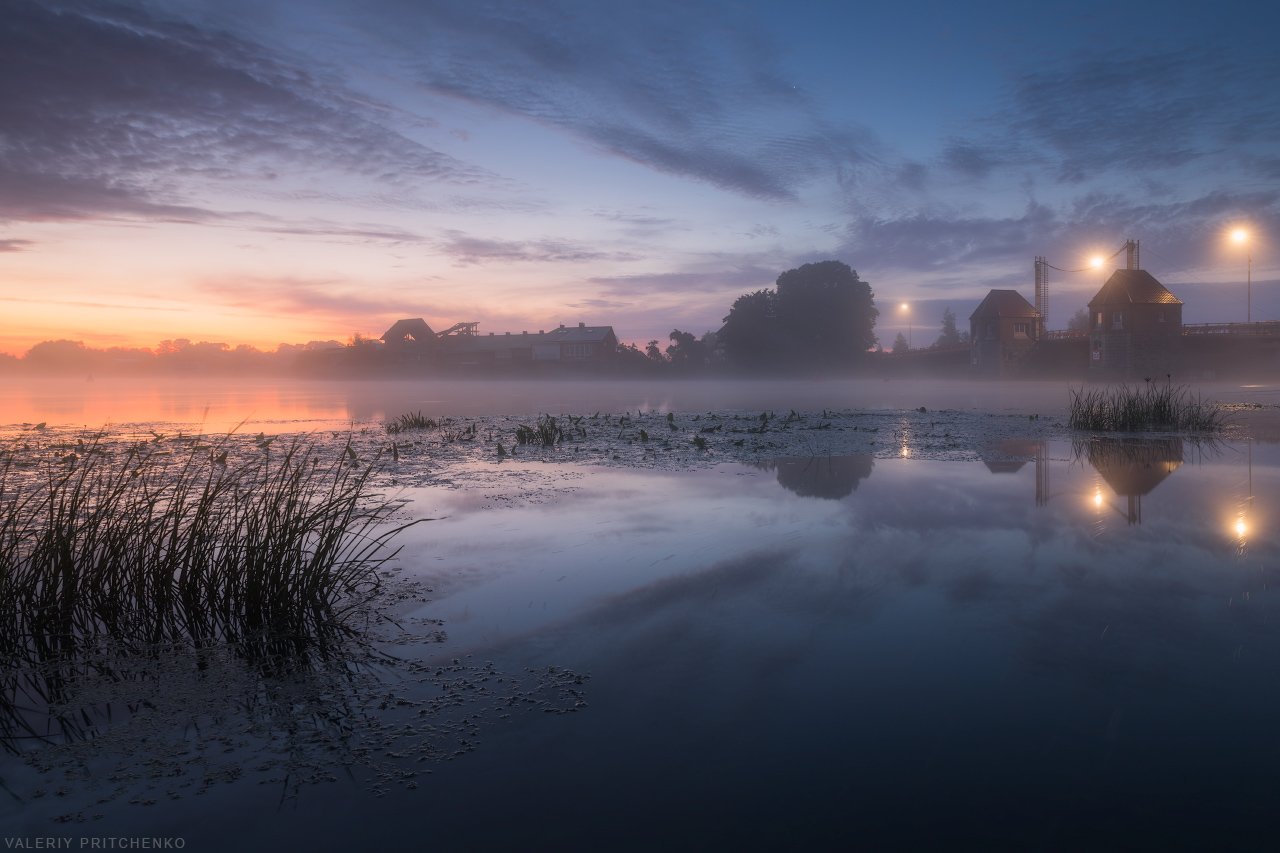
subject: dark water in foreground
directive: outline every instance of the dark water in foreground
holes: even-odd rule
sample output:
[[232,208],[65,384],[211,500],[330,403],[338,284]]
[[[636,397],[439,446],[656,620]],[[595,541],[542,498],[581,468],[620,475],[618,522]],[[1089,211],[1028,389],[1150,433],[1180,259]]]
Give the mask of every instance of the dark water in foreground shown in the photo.
[[[278,791],[248,782],[221,786],[202,798],[143,807],[119,805],[93,824],[54,825],[36,804],[0,812],[5,836],[182,835],[188,850],[599,849],[1014,849],[1019,850],[1274,849],[1274,807],[1280,792],[1280,615],[1279,446],[1239,443],[1206,450],[1173,440],[1134,447],[1099,445],[1076,462],[966,463],[845,457],[685,473],[591,469],[539,502],[508,507],[500,495],[437,488],[414,493],[416,511],[442,519],[407,533],[401,562],[435,588],[434,599],[413,614],[444,619],[450,641],[431,650],[437,660],[474,656],[508,670],[552,665],[589,673],[585,707],[572,714],[517,713],[482,730],[476,750],[434,767],[414,791],[396,787],[377,799],[352,780],[316,785],[281,807]],[[1071,456],[1069,447],[1043,447],[1046,459]]]

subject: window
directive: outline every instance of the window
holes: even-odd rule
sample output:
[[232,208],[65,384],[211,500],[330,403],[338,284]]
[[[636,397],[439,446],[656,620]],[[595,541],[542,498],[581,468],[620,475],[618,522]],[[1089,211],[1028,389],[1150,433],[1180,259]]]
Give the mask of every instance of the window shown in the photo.
[[1025,337],[1029,335],[1029,323],[1014,323],[1014,332],[1015,336],[1020,336]]
[[566,358],[583,359],[591,357],[591,344],[566,344],[564,347],[564,355]]
[[1159,310],[1157,313],[1157,318],[1158,322],[1163,323],[1165,322],[1165,316],[1163,310]]
[[986,336],[989,340],[995,338],[995,324],[987,324],[986,329]]
[[1103,312],[1098,312],[1096,316],[1096,325],[1100,327],[1103,323]]
[[1123,329],[1123,311],[1115,311],[1113,314],[1112,329]]

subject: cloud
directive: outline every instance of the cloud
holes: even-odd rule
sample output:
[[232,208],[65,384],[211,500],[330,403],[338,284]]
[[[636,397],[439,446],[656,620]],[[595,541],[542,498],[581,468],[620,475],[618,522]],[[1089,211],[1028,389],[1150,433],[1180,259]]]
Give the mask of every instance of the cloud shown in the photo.
[[34,244],[32,241],[19,239],[9,239],[7,240],[0,240],[0,253],[25,251]]
[[801,185],[821,177],[846,179],[877,162],[879,142],[865,127],[828,120],[807,94],[786,80],[778,52],[742,7],[660,1],[643,5],[605,4],[575,0],[529,3],[507,0],[457,0],[427,4],[397,0],[376,0],[348,6],[349,25],[372,35],[430,91],[489,106],[567,130],[600,149],[665,172],[702,181],[748,197],[792,199]]
[[271,179],[277,169],[338,169],[375,182],[403,186],[423,181],[477,182],[485,176],[480,171],[411,141],[382,122],[384,115],[331,80],[291,65],[250,41],[230,34],[158,18],[141,11],[111,4],[40,4],[15,0],[7,5],[0,33],[0,220],[59,220],[122,215],[191,221],[206,220],[217,215],[189,201],[193,182],[216,183],[238,178]]
[[975,261],[1000,260],[1033,253],[1037,244],[1035,238],[1052,227],[1056,214],[1048,208],[1032,203],[1017,217],[983,217],[945,208],[885,220],[871,215],[856,216],[850,223],[842,252],[868,266],[884,266],[920,270],[934,270]]
[[337,318],[403,316],[406,300],[403,294],[391,293],[379,297],[367,290],[351,292],[349,283],[283,277],[279,278],[241,278],[231,281],[206,281],[197,288],[227,306],[254,311],[256,315],[275,314],[282,316],[304,315]]
[[[1024,277],[1034,255],[1045,255],[1061,266],[1075,266],[1082,252],[1117,248],[1127,237],[1137,237],[1147,248],[1168,256],[1173,267],[1193,265],[1201,258],[1214,256],[1223,223],[1241,218],[1270,233],[1280,228],[1280,188],[1246,192],[1213,191],[1186,199],[1152,200],[1120,192],[1086,192],[1055,206],[1030,201],[1018,216],[985,216],[941,205],[895,218],[879,218],[866,212],[852,217],[839,253],[869,267],[885,267],[947,274],[954,271],[954,284],[962,284],[966,277],[973,285],[973,269],[1007,267],[1014,278]],[[994,284],[988,276],[981,282]]]
[[271,233],[302,236],[345,238],[350,238],[361,241],[373,241],[397,243],[420,243],[423,239],[420,235],[391,226],[379,225],[354,225],[349,227],[328,223],[315,223],[313,224],[278,225],[267,225],[257,226],[252,229],[262,233]]
[[636,296],[660,294],[675,294],[695,292],[708,294],[726,292],[740,293],[772,286],[781,270],[753,266],[738,269],[703,272],[681,272],[655,273],[625,276],[595,277],[588,279],[589,283],[600,286],[603,294],[611,296]]
[[1180,167],[1191,162],[1253,144],[1271,145],[1280,133],[1280,94],[1273,82],[1280,76],[1280,59],[1275,55],[1243,56],[1220,45],[1210,44],[1175,51],[1079,59],[1067,66],[1029,74],[1017,81],[1013,94],[1012,127],[1058,154],[1058,175],[1063,181],[1078,182],[1113,167],[1139,172]]
[[512,241],[476,238],[456,231],[446,232],[447,240],[439,246],[439,251],[454,258],[459,265],[473,265],[489,263],[547,263],[603,261],[629,261],[640,260],[638,256],[623,252],[609,252],[593,250],[573,242],[550,239],[534,241]]
[[1209,161],[1218,173],[1241,170],[1275,179],[1273,141],[1280,133],[1280,91],[1273,83],[1280,75],[1280,57],[1273,51],[1243,54],[1239,46],[1206,41],[1191,47],[1162,51],[1138,48],[1101,56],[1079,54],[1059,60],[1046,60],[1031,70],[1013,75],[1002,110],[979,120],[984,129],[970,138],[955,137],[946,141],[938,163],[965,177],[982,179],[1004,166],[1046,169],[1058,181],[1075,185],[1116,171],[1126,176],[1159,173]]

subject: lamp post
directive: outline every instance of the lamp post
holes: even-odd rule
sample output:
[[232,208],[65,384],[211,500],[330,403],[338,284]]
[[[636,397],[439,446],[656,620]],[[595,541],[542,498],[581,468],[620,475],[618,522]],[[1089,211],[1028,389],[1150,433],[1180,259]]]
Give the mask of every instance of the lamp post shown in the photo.
[[[1251,324],[1251,253],[1246,244],[1247,270],[1247,322]],[[1236,243],[1247,244],[1248,237],[1248,233],[1242,229],[1237,229],[1232,234],[1232,238]]]
[[911,349],[913,344],[913,328],[911,310],[909,304],[904,302],[901,306],[901,309],[907,312],[909,332],[908,339],[908,349]]

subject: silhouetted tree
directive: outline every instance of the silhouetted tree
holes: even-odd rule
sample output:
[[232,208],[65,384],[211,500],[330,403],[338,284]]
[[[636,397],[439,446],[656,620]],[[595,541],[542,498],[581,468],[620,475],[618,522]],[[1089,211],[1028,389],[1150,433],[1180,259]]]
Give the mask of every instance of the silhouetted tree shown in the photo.
[[656,339],[649,341],[645,349],[646,355],[652,362],[663,363],[667,360],[659,347],[659,341]]
[[734,303],[719,335],[726,355],[735,365],[752,370],[793,367],[810,368],[820,367],[840,369],[854,365],[876,341],[873,331],[878,314],[871,289],[848,265],[835,260],[809,264],[783,273],[776,280],[776,291],[762,290],[739,297]]
[[940,347],[946,347],[958,345],[962,343],[956,323],[956,318],[951,308],[945,308],[942,316],[941,333],[933,346]]
[[894,339],[891,352],[896,353],[901,353],[909,351],[909,345],[905,336],[900,331]]
[[86,349],[84,342],[63,339],[55,341],[44,341],[33,346],[25,355],[23,360],[27,366],[40,370],[49,370],[53,371],[70,370],[78,371],[90,369],[93,361],[93,351]]
[[1067,330],[1088,331],[1090,327],[1090,318],[1089,314],[1084,308],[1077,309],[1067,324]]
[[776,319],[776,294],[771,290],[761,290],[738,297],[733,304],[720,335],[728,359],[736,365],[754,371],[765,369],[776,363],[781,335]]
[[666,348],[666,354],[672,365],[677,368],[687,370],[698,370],[705,366],[706,358],[706,346],[693,334],[676,329],[670,333],[669,338],[674,343]]

